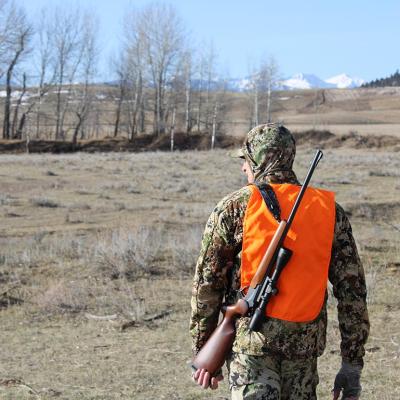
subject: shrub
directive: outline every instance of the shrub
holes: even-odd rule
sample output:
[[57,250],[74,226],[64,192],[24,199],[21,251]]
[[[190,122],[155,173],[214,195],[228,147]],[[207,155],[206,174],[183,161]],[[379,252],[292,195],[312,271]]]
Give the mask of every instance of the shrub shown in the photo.
[[50,314],[60,313],[76,313],[86,309],[88,301],[88,291],[83,285],[77,282],[71,282],[67,283],[61,280],[62,281],[53,281],[49,283],[44,291],[37,295],[35,301],[39,308],[43,311]]
[[178,238],[174,237],[170,237],[169,246],[171,253],[174,270],[179,271],[185,274],[193,274],[197,258],[199,254],[201,241],[202,229],[200,226],[193,226],[181,232]]
[[155,262],[159,252],[163,236],[162,230],[143,226],[132,231],[120,230],[112,231],[110,235],[100,238],[94,249],[94,257],[96,266],[110,278],[115,279],[122,277],[133,279],[143,275],[156,272],[156,267]]

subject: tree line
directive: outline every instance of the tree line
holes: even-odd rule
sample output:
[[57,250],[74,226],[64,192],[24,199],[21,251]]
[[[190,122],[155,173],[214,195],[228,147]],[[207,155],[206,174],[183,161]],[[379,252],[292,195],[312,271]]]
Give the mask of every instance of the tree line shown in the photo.
[[[218,78],[217,53],[213,45],[194,47],[184,24],[174,7],[156,3],[132,10],[125,16],[120,45],[110,63],[111,82],[106,85],[98,83],[98,73],[101,51],[99,40],[99,22],[95,14],[81,9],[45,8],[33,22],[23,8],[9,0],[0,0],[0,79],[5,89],[1,91],[2,125],[2,139],[39,139],[72,140],[73,144],[79,139],[107,135],[116,137],[122,135],[132,139],[138,134],[151,133],[156,135],[171,134],[171,149],[174,144],[174,133],[178,130],[185,133],[198,132],[210,134],[211,147],[215,145],[216,136],[223,131],[227,107],[227,80]],[[246,87],[249,109],[249,127],[271,119],[272,90],[280,76],[276,60],[269,58],[250,69]]]
[[363,84],[362,87],[370,88],[381,87],[385,87],[392,86],[392,87],[396,86],[400,86],[400,74],[398,70],[396,72],[388,77],[374,80],[370,82]]

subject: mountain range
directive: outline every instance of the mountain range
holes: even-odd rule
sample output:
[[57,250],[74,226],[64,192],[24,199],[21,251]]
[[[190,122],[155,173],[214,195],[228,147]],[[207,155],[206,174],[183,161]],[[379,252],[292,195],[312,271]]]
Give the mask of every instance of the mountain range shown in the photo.
[[[342,88],[355,88],[360,86],[366,82],[363,79],[352,77],[344,73],[326,79],[322,79],[313,74],[297,73],[291,77],[282,80],[277,83],[273,89],[278,90],[315,89]],[[220,88],[223,83],[227,84],[227,89],[236,92],[243,92],[249,89],[251,85],[251,81],[249,77],[243,78],[231,79],[225,80],[221,78],[217,78],[210,83],[211,91]],[[205,88],[208,84],[199,80],[195,80],[191,82],[195,89]],[[5,86],[5,79],[3,76],[0,80],[0,87]],[[103,82],[108,85],[117,85],[118,81]],[[16,87],[20,85],[13,81],[12,86]]]
[[334,76],[324,80],[313,74],[298,73],[294,75],[290,78],[282,81],[281,84],[283,88],[288,89],[303,89],[326,88],[353,88],[361,86],[365,82],[363,79],[351,77],[344,73]]
[[[326,79],[322,79],[313,74],[297,73],[291,77],[282,80],[276,85],[275,89],[280,90],[312,89],[345,88],[353,88],[360,87],[365,82],[363,79],[352,77],[344,73]],[[230,79],[228,82],[228,88],[233,91],[243,92],[249,88],[250,82],[249,78],[245,78],[243,79]]]

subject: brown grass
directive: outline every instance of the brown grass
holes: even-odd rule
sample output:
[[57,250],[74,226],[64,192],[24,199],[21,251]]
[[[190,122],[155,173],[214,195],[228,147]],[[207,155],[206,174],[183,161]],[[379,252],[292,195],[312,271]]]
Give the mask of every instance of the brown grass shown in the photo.
[[[3,155],[0,159],[1,190],[0,201],[0,307],[2,351],[0,355],[0,399],[115,399],[122,398],[145,399],[229,399],[226,383],[218,392],[205,392],[192,385],[189,377],[190,345],[188,327],[191,278],[199,248],[200,236],[209,213],[220,198],[244,184],[239,163],[229,158],[223,149],[213,152],[160,153],[133,154]],[[400,271],[400,207],[398,174],[400,163],[397,153],[386,150],[327,149],[314,178],[314,184],[335,190],[339,201],[350,214],[354,232],[365,268],[369,293],[368,298],[372,325],[363,377],[364,399],[395,399],[399,397],[400,340],[400,299],[397,287]],[[338,333],[334,301],[330,301],[328,349],[320,360],[320,399],[329,399],[332,381],[340,362]],[[312,155],[311,148],[300,147],[295,169],[303,177]],[[58,207],[46,206],[50,200]]]

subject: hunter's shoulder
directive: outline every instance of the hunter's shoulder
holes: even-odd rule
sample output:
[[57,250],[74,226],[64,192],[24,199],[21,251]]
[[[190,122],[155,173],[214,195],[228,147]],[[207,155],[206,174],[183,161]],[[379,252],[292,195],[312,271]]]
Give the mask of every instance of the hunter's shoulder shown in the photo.
[[224,212],[229,211],[240,208],[246,207],[247,204],[252,192],[249,186],[245,186],[227,195],[219,201],[214,210],[214,212]]
[[347,216],[345,212],[343,207],[337,202],[335,202],[336,214],[338,216],[341,218],[347,218]]
[[344,209],[339,203],[335,202],[336,220],[336,231],[351,230],[351,227],[349,219]]

